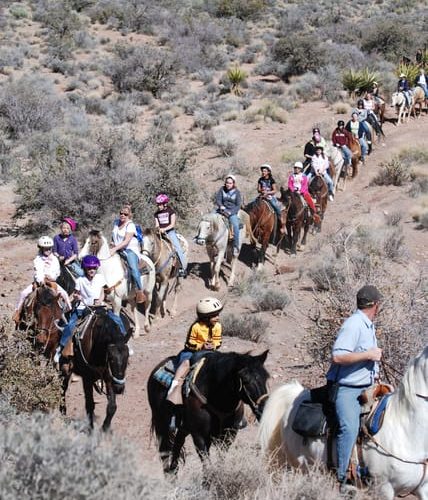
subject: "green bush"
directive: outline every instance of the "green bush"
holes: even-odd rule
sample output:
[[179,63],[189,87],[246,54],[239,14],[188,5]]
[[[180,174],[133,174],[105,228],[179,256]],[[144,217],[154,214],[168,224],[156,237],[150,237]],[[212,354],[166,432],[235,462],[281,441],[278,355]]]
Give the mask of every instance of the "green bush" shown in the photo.
[[359,95],[372,90],[373,86],[373,82],[377,81],[379,84],[380,80],[378,74],[368,68],[364,68],[366,69],[355,71],[352,69],[348,70],[343,73],[342,80],[343,87],[354,96]]
[[214,14],[220,17],[235,17],[239,19],[253,19],[259,17],[267,5],[267,0],[210,0],[209,2],[205,0],[206,4],[209,5],[209,10],[214,10]]

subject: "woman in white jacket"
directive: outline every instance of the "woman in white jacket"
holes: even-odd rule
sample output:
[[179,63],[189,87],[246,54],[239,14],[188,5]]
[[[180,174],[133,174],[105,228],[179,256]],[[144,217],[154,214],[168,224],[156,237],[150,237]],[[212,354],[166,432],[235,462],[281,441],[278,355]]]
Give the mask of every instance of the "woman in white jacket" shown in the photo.
[[325,181],[328,187],[329,193],[329,198],[332,202],[334,198],[334,185],[332,180],[328,172],[329,166],[329,160],[327,156],[324,152],[322,146],[317,146],[316,149],[315,154],[312,158],[311,165],[311,170],[308,176],[309,184],[314,176],[317,175],[321,176]]

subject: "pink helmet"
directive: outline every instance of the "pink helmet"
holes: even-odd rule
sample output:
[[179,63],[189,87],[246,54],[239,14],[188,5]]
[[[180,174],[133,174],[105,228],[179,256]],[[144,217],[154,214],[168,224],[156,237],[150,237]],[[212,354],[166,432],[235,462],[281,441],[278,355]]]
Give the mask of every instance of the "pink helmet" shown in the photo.
[[86,269],[96,269],[100,267],[100,262],[98,258],[94,255],[87,255],[83,257],[82,262],[82,267]]
[[66,222],[70,227],[73,232],[76,231],[77,227],[77,222],[73,219],[70,217],[64,217],[63,220],[63,222]]
[[169,198],[166,194],[162,193],[158,195],[157,195],[155,200],[156,202],[156,204],[165,204],[169,202]]

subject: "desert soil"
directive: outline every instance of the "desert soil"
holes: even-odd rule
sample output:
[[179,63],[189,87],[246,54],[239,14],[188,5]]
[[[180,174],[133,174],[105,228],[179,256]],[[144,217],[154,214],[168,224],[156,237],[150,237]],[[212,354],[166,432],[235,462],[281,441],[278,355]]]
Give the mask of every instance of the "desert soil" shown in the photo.
[[[386,139],[376,146],[357,178],[348,183],[346,191],[337,193],[335,201],[329,204],[323,228],[325,234],[333,233],[344,225],[350,227],[357,221],[368,223],[372,220],[383,218],[385,214],[399,210],[403,215],[403,228],[409,253],[408,265],[417,266],[425,273],[428,253],[426,232],[418,230],[410,215],[414,202],[406,192],[406,188],[369,186],[370,180],[378,170],[380,164],[406,148],[418,147],[425,148],[428,129],[428,118],[425,116],[399,127],[389,123],[385,124]],[[154,439],[150,439],[150,413],[146,392],[146,384],[149,372],[164,357],[178,352],[182,347],[188,327],[194,319],[195,302],[202,296],[213,294],[205,286],[204,279],[192,272],[184,282],[176,318],[165,317],[154,322],[150,333],[132,341],[135,354],[130,360],[125,395],[118,398],[118,410],[113,422],[114,432],[134,442],[140,451],[146,469],[152,474],[160,474],[160,467]],[[267,262],[265,269],[270,281],[288,292],[293,302],[281,313],[261,313],[270,323],[261,343],[256,344],[238,339],[225,337],[222,350],[227,351],[252,351],[259,353],[266,349],[270,350],[266,365],[271,375],[270,388],[295,378],[312,385],[322,382],[322,374],[305,367],[310,361],[302,341],[310,322],[306,312],[315,305],[310,281],[304,277],[299,279],[299,271],[315,254],[319,236],[311,236],[305,251],[294,258],[282,252],[278,255],[275,265]],[[252,191],[259,174],[258,165],[268,161],[274,168],[274,176],[285,182],[290,166],[280,162],[285,150],[295,149],[302,152],[314,123],[321,124],[325,137],[329,136],[339,116],[321,102],[315,102],[302,105],[291,113],[286,124],[270,123],[246,124],[226,123],[225,132],[238,143],[237,157],[242,161],[241,171],[246,170],[247,177],[237,176],[244,193]],[[23,237],[13,219],[15,197],[12,184],[0,185],[0,277],[2,284],[0,295],[0,308],[3,313],[11,315],[17,294],[31,280],[33,259],[36,247],[35,241]],[[199,153],[194,174],[203,191],[209,198],[222,183],[213,172],[225,172],[225,160],[216,156],[212,150],[204,149]],[[72,418],[84,418],[84,399],[80,380],[72,383],[67,397],[68,415]],[[224,283],[218,296],[226,302],[225,310],[245,315],[251,311],[251,303],[228,292]],[[190,243],[190,263],[207,263],[205,250]],[[98,425],[104,416],[105,397],[96,396]],[[250,272],[249,266],[241,260],[238,272],[239,278]],[[291,273],[275,274],[275,267],[289,266]],[[252,424],[244,432],[256,438],[256,426]],[[201,212],[209,208],[208,204],[200,208]],[[18,229],[13,237],[9,231]],[[189,240],[194,234],[186,234]]]

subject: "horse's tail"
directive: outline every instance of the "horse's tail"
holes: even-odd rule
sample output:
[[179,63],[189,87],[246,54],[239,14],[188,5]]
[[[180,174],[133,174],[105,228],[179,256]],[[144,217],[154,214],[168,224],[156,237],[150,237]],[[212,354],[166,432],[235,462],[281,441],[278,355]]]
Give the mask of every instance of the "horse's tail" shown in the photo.
[[270,464],[279,466],[284,465],[286,461],[285,450],[282,445],[282,430],[284,417],[288,415],[296,398],[301,394],[304,389],[299,382],[295,381],[281,386],[271,393],[265,406],[259,428],[259,440],[262,451],[269,460]]
[[240,218],[243,223],[246,230],[246,233],[249,238],[252,245],[255,245],[257,241],[254,235],[252,230],[250,217],[248,213],[243,210],[240,210],[239,215]]

